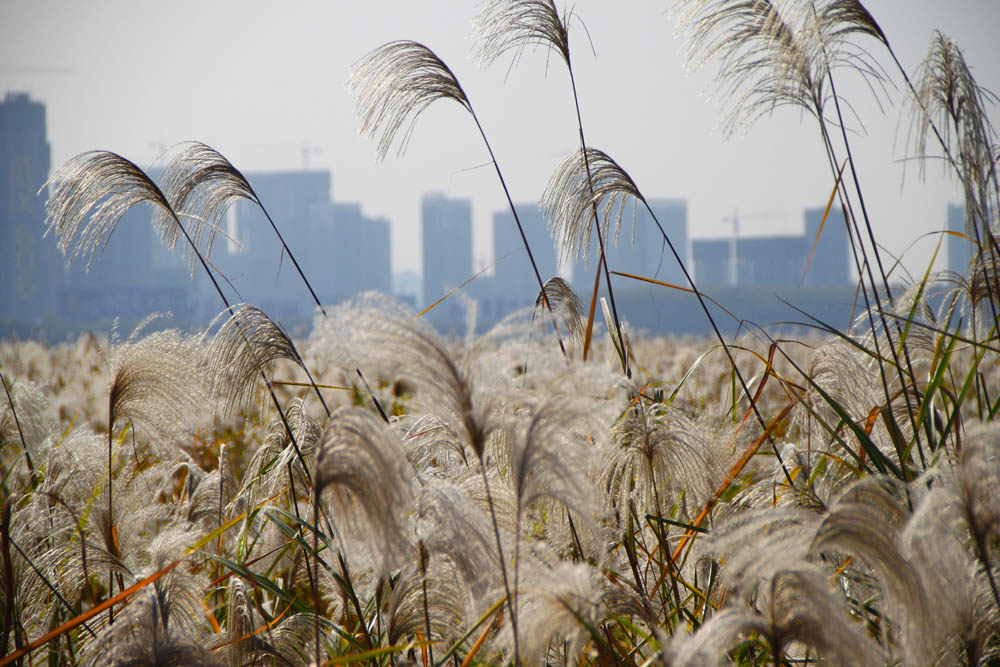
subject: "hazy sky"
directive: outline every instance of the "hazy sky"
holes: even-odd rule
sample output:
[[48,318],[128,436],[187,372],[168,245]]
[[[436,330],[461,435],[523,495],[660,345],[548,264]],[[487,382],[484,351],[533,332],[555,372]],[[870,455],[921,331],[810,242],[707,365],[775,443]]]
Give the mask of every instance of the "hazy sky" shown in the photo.
[[[427,44],[454,70],[480,117],[516,201],[538,200],[556,163],[576,147],[578,139],[565,67],[541,51],[526,55],[508,75],[509,57],[484,71],[469,57],[478,2],[397,0],[275,3],[177,1],[0,2],[0,90],[24,90],[45,104],[54,167],[85,150],[108,148],[148,167],[164,146],[191,139],[211,144],[244,171],[302,168],[304,146],[308,146],[308,166],[332,169],[334,199],[361,201],[365,212],[392,220],[394,269],[420,269],[419,202],[422,192],[436,190],[473,199],[477,260],[492,256],[491,215],[506,204],[473,122],[457,104],[440,100],[420,118],[405,156],[376,163],[374,143],[360,135],[346,81],[356,60],[391,39],[413,39]],[[825,204],[833,185],[814,120],[786,107],[725,142],[717,128],[724,112],[711,100],[713,68],[686,75],[683,66],[684,35],[676,35],[670,0],[578,0],[570,38],[588,143],[612,155],[632,176],[647,197],[680,197],[688,199],[690,233],[695,239],[730,234],[723,218],[739,211],[744,234],[801,232],[803,207]],[[904,167],[907,124],[899,125],[904,93],[887,57],[872,42],[867,45],[892,75],[881,111],[868,90],[845,79],[841,87],[865,125],[853,121],[853,145],[878,239],[895,252],[944,225],[946,201],[959,199],[955,185],[934,166],[922,182],[915,166]],[[958,42],[981,85],[1000,92],[1000,2],[993,0],[871,0],[867,5],[889,37],[906,69],[914,74],[936,28]],[[924,268],[934,243],[923,239],[907,255],[910,268]]]

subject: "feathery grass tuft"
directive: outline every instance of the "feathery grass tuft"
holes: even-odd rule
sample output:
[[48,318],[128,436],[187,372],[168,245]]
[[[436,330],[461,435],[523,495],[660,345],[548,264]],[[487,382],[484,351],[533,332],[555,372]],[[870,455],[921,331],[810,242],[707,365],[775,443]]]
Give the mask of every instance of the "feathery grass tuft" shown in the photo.
[[483,8],[474,23],[481,36],[476,48],[476,56],[486,67],[505,53],[513,50],[515,62],[525,50],[541,47],[555,51],[569,65],[568,23],[572,11],[568,11],[560,16],[552,0],[491,0]]
[[[65,163],[52,175],[47,184],[54,187],[46,205],[47,234],[57,235],[59,249],[70,259],[80,256],[86,259],[88,270],[105,248],[123,214],[133,206],[143,202],[149,203],[171,223],[159,226],[161,234],[171,247],[170,238],[176,239],[176,225],[180,225],[167,198],[143,170],[122,156],[106,151],[93,151],[78,155]],[[197,220],[190,223],[197,230],[203,230],[205,225]],[[211,234],[205,236],[196,233],[195,237],[211,239]]]
[[471,112],[471,107],[462,88],[446,64],[430,49],[418,42],[401,40],[385,44],[366,55],[356,66],[349,83],[351,91],[358,96],[355,109],[361,120],[361,133],[377,140],[377,155],[380,160],[385,158],[400,131],[407,125],[400,140],[398,155],[403,154],[417,119],[430,104],[439,99],[451,99]]
[[644,203],[643,196],[630,176],[607,154],[597,149],[587,148],[585,157],[583,149],[575,151],[560,162],[550,178],[541,199],[542,208],[550,227],[560,244],[564,258],[589,257],[592,232],[593,206],[604,204],[600,232],[603,238],[609,237],[612,226],[614,230],[614,243],[618,242],[626,203],[631,196]]

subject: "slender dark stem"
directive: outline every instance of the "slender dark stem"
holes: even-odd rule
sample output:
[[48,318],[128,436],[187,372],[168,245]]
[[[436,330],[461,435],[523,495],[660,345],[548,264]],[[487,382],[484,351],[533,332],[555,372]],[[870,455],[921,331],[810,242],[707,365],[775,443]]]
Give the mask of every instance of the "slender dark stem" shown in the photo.
[[315,559],[316,577],[313,588],[314,624],[315,664],[320,665],[321,663],[319,623],[320,611],[320,604],[318,584],[319,570],[318,542],[319,526],[319,489],[313,488],[313,508],[314,512],[313,523],[313,551]]
[[490,156],[491,160],[499,179],[525,248],[530,263],[536,278],[545,305],[553,321],[553,328],[556,333],[560,349],[565,357],[567,354],[545,287],[522,225],[496,158],[482,126],[470,103],[468,109],[478,129]]
[[0,381],[3,385],[11,412],[17,429],[22,446],[28,468],[34,483],[34,474],[35,472],[33,464],[16,410],[12,400],[12,396],[8,387],[6,380],[0,372]]
[[[108,488],[108,536],[109,550],[114,556],[114,529],[112,499],[113,484],[112,479],[112,435],[114,412],[113,395],[109,393],[109,416],[107,442]],[[109,562],[109,588],[108,595],[109,599],[113,597],[114,584],[113,565],[113,560]],[[109,605],[108,612],[110,625],[114,622],[113,605]]]
[[[867,274],[872,296],[875,302],[875,310],[886,337],[886,342],[898,373],[901,383],[906,383],[899,362],[879,292],[879,288],[871,269],[871,263],[867,256],[857,218],[849,199],[838,188],[838,193],[845,215],[845,223],[850,233],[850,226],[853,222],[853,238],[855,242],[855,252],[860,251],[863,261],[858,265],[859,277],[865,297],[866,311],[873,339],[883,392],[886,402],[886,417],[894,424],[894,419],[889,408],[892,402],[885,366],[886,357],[881,353],[875,318],[864,284],[864,279]],[[825,123],[820,119],[819,125],[830,168],[835,175],[837,173],[836,158],[833,144]],[[902,476],[907,477],[905,461],[900,461]]]
[[[13,625],[13,614],[15,601],[14,594],[14,578],[12,562],[10,555],[10,542],[9,538],[10,526],[11,502],[9,498],[4,502],[0,519],[0,549],[2,553],[4,573],[4,592],[6,600],[4,607],[4,616],[2,632],[2,641],[0,641],[0,655],[7,655],[9,634]],[[14,629],[15,638],[19,636],[19,631]]]
[[[278,238],[284,250],[288,255],[324,318],[328,318],[328,314],[312,287],[283,237],[264,206],[254,192],[255,202],[262,211]],[[390,422],[383,408],[358,367],[354,369],[361,379],[379,414],[385,423]],[[331,413],[304,363],[302,365],[318,397],[326,412],[328,417]]]
[[[867,210],[849,141],[832,73],[828,72],[827,78],[830,83],[832,96],[840,127],[842,138],[856,191],[869,240],[872,244],[873,252],[888,299],[892,297],[891,287],[884,269]],[[890,343],[890,348],[900,381],[911,427],[922,460],[923,458],[923,448],[910,395],[899,358],[894,346]],[[910,377],[914,377],[907,341],[900,339],[901,347]],[[896,331],[898,336],[902,336],[899,323],[895,322]],[[889,326],[883,317],[883,327]],[[901,466],[905,465],[905,461],[900,461]]]
[[[607,262],[605,245],[600,226],[597,203],[594,199],[594,192],[589,159],[584,133],[578,95],[572,66],[567,52],[567,68],[569,75],[577,120],[581,150],[583,154],[593,214],[593,220],[599,244],[599,270],[603,269],[605,280],[608,290],[609,299],[614,320],[614,326],[619,340],[624,344],[617,307]],[[623,362],[625,375],[631,378],[631,373],[628,363],[628,355],[625,353]]]
[[[725,353],[758,422],[762,429],[767,433],[767,424],[763,417],[743,376],[737,365],[730,349],[712,317],[702,294],[695,283],[669,237],[646,200],[640,194],[639,198],[643,203],[660,232],[683,273],[688,284],[695,295]],[[769,434],[768,438],[778,462],[790,487],[795,488],[794,483],[779,451]]]
[[507,605],[510,612],[514,641],[514,666],[519,662],[519,643],[518,624],[516,610],[516,602],[513,597],[511,588],[509,584],[507,572],[494,504],[490,490],[485,462],[485,458],[480,458],[480,467],[482,474],[496,542],[504,587],[506,593]]
[[254,192],[254,200],[265,216],[265,217],[275,233],[284,250],[288,255],[297,271],[300,276],[317,306],[325,317],[329,316],[303,272],[300,266],[271,217]]
[[424,620],[425,624],[425,637],[428,647],[428,664],[434,665],[433,650],[433,644],[431,640],[431,627],[429,613],[429,607],[427,591],[427,568],[429,559],[429,555],[422,541],[418,541],[418,562],[422,578],[421,584],[422,588]]

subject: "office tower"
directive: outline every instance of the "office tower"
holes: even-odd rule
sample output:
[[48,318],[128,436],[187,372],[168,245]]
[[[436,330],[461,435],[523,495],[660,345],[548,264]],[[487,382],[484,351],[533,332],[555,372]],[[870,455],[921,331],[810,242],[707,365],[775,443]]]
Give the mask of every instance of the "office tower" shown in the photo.
[[809,208],[805,210],[805,246],[803,250],[807,261],[811,250],[812,256],[804,282],[804,286],[837,286],[849,284],[849,244],[843,209],[835,205],[830,210],[818,241],[816,241],[826,208]]
[[323,273],[333,279],[323,283],[324,294],[331,294],[332,298],[323,297],[324,301],[335,302],[350,298],[362,292],[375,290],[388,295],[391,290],[391,253],[389,220],[382,218],[369,218],[362,213],[360,203],[338,203],[330,205],[332,216],[332,234],[328,254],[328,272]]
[[736,286],[797,287],[802,283],[804,269],[809,247],[805,237],[801,235],[776,235],[761,237],[741,237],[736,240],[737,265]]
[[[328,217],[316,219],[317,208],[331,201],[331,176],[328,170],[249,173],[245,175],[310,282],[318,292],[318,286],[332,279],[332,220]],[[257,305],[274,318],[309,317],[316,305],[290,259],[284,254],[281,243],[268,221],[258,207],[243,201],[237,206],[236,219],[237,239],[244,249],[241,253],[220,263],[220,267],[239,294],[241,300]]]
[[[689,261],[686,200],[658,198],[647,200],[650,208],[656,217],[656,222],[645,206],[637,202],[627,202],[622,215],[621,228],[616,239],[613,232],[606,241],[606,251],[609,270],[624,272],[676,284],[686,284],[682,271],[664,238],[664,232],[687,267]],[[587,263],[577,259],[573,266],[573,278],[576,289],[589,292],[592,288],[599,248],[596,238],[592,239]],[[620,278],[615,281],[624,285],[637,284],[634,280]],[[656,225],[657,220],[663,231]]]
[[[501,308],[502,314],[533,305],[539,291],[538,281],[513,214],[507,209],[493,214],[494,253],[495,269],[494,273],[495,297],[503,301]],[[556,254],[554,242],[541,211],[535,202],[515,204],[523,229],[543,283],[557,274]]]
[[43,239],[45,214],[44,208],[46,193],[36,194],[48,178],[50,167],[50,150],[46,138],[45,106],[22,93],[7,93],[0,105],[0,318],[14,320],[36,320],[56,314],[55,294],[62,281],[62,261],[52,236]]
[[730,286],[730,269],[733,251],[733,242],[729,239],[701,239],[692,241],[692,248],[695,282],[699,288]]
[[[425,306],[439,299],[451,289],[457,287],[471,277],[473,272],[472,249],[472,212],[471,201],[467,199],[450,199],[440,193],[429,193],[422,198],[421,211],[423,266],[423,302]],[[452,324],[463,321],[464,313],[457,300],[450,299],[435,310],[433,320]]]
[[947,269],[964,276],[969,275],[976,239],[967,235],[965,219],[965,207],[960,204],[949,203],[947,207],[947,218],[946,227],[948,231],[955,232],[966,235],[966,239],[951,234],[947,235],[946,245],[947,249]]

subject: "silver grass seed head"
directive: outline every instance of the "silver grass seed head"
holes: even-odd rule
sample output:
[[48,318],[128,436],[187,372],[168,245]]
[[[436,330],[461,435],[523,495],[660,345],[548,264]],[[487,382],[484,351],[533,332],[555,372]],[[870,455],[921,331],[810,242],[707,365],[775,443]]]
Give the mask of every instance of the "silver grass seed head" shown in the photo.
[[675,504],[682,517],[706,500],[711,492],[714,464],[708,457],[712,453],[711,440],[714,436],[701,425],[688,418],[679,411],[661,406],[640,402],[629,405],[612,429],[615,446],[606,450],[602,473],[602,483],[609,491],[609,501],[616,504],[619,512],[624,511],[632,501],[641,513],[640,520],[647,514],[666,516]]
[[[465,611],[465,592],[461,585],[461,579],[450,561],[440,558],[421,558],[427,563],[423,574],[417,566],[409,565],[402,570],[382,600],[382,610],[389,644],[395,644],[416,633],[426,634],[425,608],[430,621],[431,639],[449,641],[456,635]],[[428,555],[426,550],[421,549],[422,555]],[[426,588],[426,607],[424,594]]]
[[[995,172],[994,146],[997,136],[986,111],[987,106],[998,98],[977,83],[958,44],[936,30],[915,82],[916,98],[911,100],[913,124],[911,130],[916,155],[924,157],[928,156],[927,143],[934,124],[953,154],[960,162],[963,177],[973,177],[973,181]],[[975,212],[967,211],[967,222]],[[966,183],[972,187],[979,183]]]
[[486,454],[487,444],[494,426],[492,419],[496,397],[489,387],[481,387],[474,379],[474,355],[453,353],[432,329],[413,319],[401,319],[398,313],[362,308],[350,313],[357,340],[350,343],[371,357],[370,362],[384,375],[412,382],[415,389],[415,398],[425,410],[438,416],[452,431],[460,436],[462,442],[481,462]]
[[818,119],[822,119],[828,97],[827,78],[833,69],[843,67],[858,73],[877,91],[885,75],[863,48],[855,46],[846,38],[854,34],[870,35],[884,42],[884,36],[872,17],[859,2],[834,0],[820,3],[785,0],[679,0],[680,27],[690,32],[687,54],[688,67],[694,70],[715,59],[720,62],[716,82],[721,98],[731,100],[731,110],[722,123],[726,136],[785,105],[797,106]]
[[564,260],[579,257],[589,258],[594,224],[594,206],[601,211],[601,235],[605,243],[609,243],[613,226],[613,241],[616,245],[620,235],[625,205],[629,198],[636,198],[637,204],[646,202],[632,178],[607,154],[595,148],[575,151],[561,161],[553,173],[542,195],[540,203],[544,215],[549,221],[549,228],[558,240]]
[[43,187],[52,186],[53,190],[46,204],[46,235],[53,234],[58,237],[58,246],[69,261],[78,256],[86,258],[88,270],[96,257],[104,250],[123,214],[136,204],[147,202],[178,224],[169,202],[161,191],[142,169],[122,156],[108,151],[93,151],[76,155],[61,166]]
[[[203,255],[210,255],[215,236],[225,230],[225,213],[238,200],[247,200],[259,206],[260,202],[244,175],[215,149],[200,142],[188,142],[182,150],[169,162],[161,178],[162,190],[178,216],[188,222],[189,232]],[[174,248],[180,233],[179,227],[164,210],[158,209],[154,216],[154,223],[160,231],[164,242],[170,248]],[[193,272],[197,257],[189,248],[185,248]]]
[[969,664],[984,664],[973,657],[982,656],[985,647],[1000,629],[1000,612],[987,579],[984,564],[977,560],[976,551],[969,543],[969,527],[961,496],[961,484],[950,464],[938,465],[946,470],[933,472],[935,485],[927,490],[923,482],[932,476],[926,475],[914,485],[925,491],[899,537],[901,549],[916,574],[933,605],[933,623],[929,626],[920,626],[922,620],[918,614],[907,614],[895,622],[910,627],[903,631],[907,637],[919,637],[919,641],[910,641],[903,648],[906,663],[960,664],[965,657]]
[[695,632],[685,637],[676,636],[669,649],[669,664],[675,666],[712,666],[725,663],[726,654],[741,642],[741,637],[755,633],[767,641],[773,651],[782,653],[796,642],[817,650],[827,663],[844,666],[885,664],[879,647],[867,634],[864,626],[852,620],[845,605],[830,589],[825,572],[804,563],[798,566],[780,570],[772,574],[762,595],[751,608],[731,607],[721,610]]
[[[520,658],[526,666],[542,664],[550,647],[562,641],[566,642],[569,655],[568,664],[577,664],[583,647],[590,636],[584,623],[596,628],[609,617],[608,610],[602,602],[603,587],[600,574],[587,564],[560,561],[550,567],[529,560],[523,564],[523,578],[519,586],[517,611],[519,620]],[[497,642],[505,648],[505,653],[513,653],[513,634],[506,623]]]
[[960,501],[974,537],[981,548],[1000,534],[1000,431],[995,424],[983,424],[969,430],[959,460],[957,480]]
[[0,452],[10,446],[22,447],[22,435],[29,452],[38,457],[51,427],[45,415],[48,401],[39,387],[33,382],[25,378],[11,377],[4,372],[2,376],[10,395],[10,401],[6,392],[0,391]]
[[[502,595],[499,563],[490,519],[485,510],[477,504],[458,485],[442,480],[432,480],[420,490],[416,528],[417,537],[427,549],[431,561],[443,557],[450,561],[463,581],[467,607],[474,608],[468,617],[476,617],[475,609],[484,610],[490,603],[489,597]],[[504,553],[513,553],[508,547]]]
[[819,23],[826,27],[826,31],[830,36],[840,38],[855,34],[867,35],[887,45],[888,39],[874,17],[859,0],[824,0],[815,4]]
[[325,424],[319,443],[314,477],[315,491],[322,496],[341,527],[366,542],[385,568],[393,567],[406,560],[410,554],[410,543],[405,518],[414,511],[415,502],[411,486],[412,472],[397,434],[384,425],[374,414],[363,409],[343,407],[337,410]]
[[586,333],[586,317],[583,304],[579,297],[570,284],[563,277],[555,276],[544,283],[544,291],[538,292],[532,314],[532,321],[540,321],[544,323],[549,316],[549,307],[557,321],[556,326],[567,332],[570,342],[576,345],[581,345]]
[[485,68],[505,53],[512,50],[515,63],[527,51],[540,47],[550,49],[558,54],[568,65],[570,61],[568,37],[568,23],[572,13],[570,9],[560,16],[553,0],[491,0],[483,8],[473,23],[479,36],[475,49],[475,55]]
[[357,95],[355,111],[361,122],[360,133],[377,140],[377,158],[384,159],[399,133],[403,132],[399,143],[398,156],[404,153],[417,119],[430,104],[439,99],[450,99],[458,103],[471,113],[471,106],[462,88],[448,66],[429,48],[417,42],[402,40],[385,44],[372,51],[357,63],[348,83],[351,93]]
[[203,406],[201,358],[200,346],[197,341],[184,336],[174,330],[165,330],[118,346],[112,350],[111,374],[109,384],[109,424],[121,426],[127,421],[140,428],[148,430],[147,436],[168,439],[185,428],[191,428],[191,416],[199,413]]
[[932,610],[933,596],[941,594],[926,589],[919,571],[904,550],[901,537],[910,515],[906,508],[884,485],[892,484],[889,480],[870,476],[863,479],[845,492],[831,508],[817,530],[810,550],[812,554],[833,553],[850,555],[859,558],[864,567],[873,574],[881,586],[882,602],[880,613],[900,623],[901,644],[918,655],[927,651],[930,638],[922,629],[933,624],[935,614]]
[[87,643],[85,647],[83,664],[90,666],[100,666],[116,667],[128,665],[170,665],[211,666],[223,664],[212,653],[200,645],[194,637],[174,631],[163,626],[160,600],[150,586],[142,591],[118,613],[113,624],[107,624],[97,639]]
[[215,335],[208,352],[209,368],[208,377],[212,395],[223,396],[224,410],[227,414],[251,410],[259,390],[261,377],[269,378],[272,366],[278,359],[287,359],[304,369],[304,364],[292,340],[279,324],[257,307],[247,304],[238,304],[218,316],[228,313],[228,317]]

